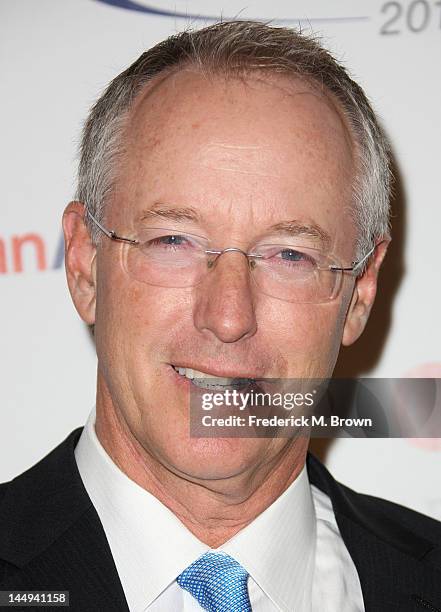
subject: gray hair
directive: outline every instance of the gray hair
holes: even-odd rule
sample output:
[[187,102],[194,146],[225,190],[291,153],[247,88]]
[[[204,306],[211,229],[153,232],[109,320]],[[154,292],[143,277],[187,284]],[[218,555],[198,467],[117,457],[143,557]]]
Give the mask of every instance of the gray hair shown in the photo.
[[[103,221],[105,201],[111,196],[117,177],[118,163],[124,154],[124,132],[134,100],[146,84],[159,75],[163,76],[184,66],[194,66],[205,74],[232,76],[246,76],[256,70],[303,78],[334,98],[346,119],[357,151],[358,165],[353,187],[354,204],[352,212],[357,231],[356,257],[360,258],[371,249],[377,241],[389,235],[389,203],[391,179],[388,144],[370,103],[360,86],[352,80],[344,67],[313,37],[285,27],[275,27],[252,21],[231,21],[217,23],[199,30],[187,30],[169,37],[141,55],[133,64],[114,79],[92,108],[84,127],[81,145],[76,198],[87,205],[90,211],[98,220]],[[87,219],[93,241],[98,244],[99,230]]]

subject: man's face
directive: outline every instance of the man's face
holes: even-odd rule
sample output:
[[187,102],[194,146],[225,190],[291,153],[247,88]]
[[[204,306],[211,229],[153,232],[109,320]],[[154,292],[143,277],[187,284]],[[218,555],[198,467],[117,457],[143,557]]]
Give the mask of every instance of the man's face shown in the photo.
[[[233,245],[247,251],[258,241],[288,243],[300,240],[268,230],[276,224],[286,222],[317,226],[331,238],[327,249],[346,266],[354,259],[355,232],[350,214],[354,161],[350,139],[341,119],[329,101],[306,84],[272,76],[242,80],[208,79],[187,69],[172,75],[148,89],[135,103],[114,197],[106,210],[105,225],[123,236],[134,236],[141,227],[172,228],[210,238],[212,245],[220,249]],[[262,294],[252,282],[246,257],[236,252],[225,253],[197,286],[185,288],[158,287],[136,281],[126,274],[120,262],[121,244],[103,238],[96,256],[96,313],[95,326],[101,400],[110,406],[148,453],[168,468],[191,479],[220,478],[238,474],[279,453],[288,441],[281,439],[190,439],[188,421],[190,380],[175,371],[176,366],[221,376],[289,378],[324,377],[331,375],[341,341],[354,281],[347,276],[341,293],[334,301],[315,305],[288,302]],[[199,219],[180,218],[175,209],[192,209]],[[301,236],[301,242],[319,248],[323,246],[318,238]]]

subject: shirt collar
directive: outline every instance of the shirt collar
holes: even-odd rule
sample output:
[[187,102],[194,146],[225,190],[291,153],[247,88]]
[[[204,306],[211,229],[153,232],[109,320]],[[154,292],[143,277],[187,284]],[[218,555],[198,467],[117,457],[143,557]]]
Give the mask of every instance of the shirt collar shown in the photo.
[[248,572],[277,607],[284,611],[311,609],[311,601],[312,585],[315,561],[316,537],[316,517],[306,468],[305,465],[300,474],[281,496],[251,523],[220,548],[236,559]]
[[197,558],[210,548],[198,540],[177,518],[174,514],[155,497],[126,476],[113,462],[100,443],[95,432],[95,411],[92,411],[75,450],[75,456],[82,480],[103,525],[121,582],[123,586],[130,609],[136,611],[143,610],[154,601],[167,586],[172,583],[181,572]]
[[[88,420],[75,450],[75,457],[82,480],[103,525],[130,609],[137,611],[144,610],[168,587],[185,568],[210,548],[195,537],[168,508],[155,497],[126,476],[114,463],[101,445],[95,433],[95,409]],[[250,524],[219,548],[234,557],[246,570],[268,597],[283,611],[310,608],[315,551],[316,533],[315,512],[305,466],[296,479],[280,497]]]

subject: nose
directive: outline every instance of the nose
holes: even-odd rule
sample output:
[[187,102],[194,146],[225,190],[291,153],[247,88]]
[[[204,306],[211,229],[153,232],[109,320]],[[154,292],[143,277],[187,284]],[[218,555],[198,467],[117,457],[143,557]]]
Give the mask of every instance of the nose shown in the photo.
[[194,311],[194,325],[200,332],[211,333],[224,343],[232,343],[253,336],[257,329],[254,294],[251,282],[248,259],[244,253],[238,250],[227,250],[216,259],[212,268],[208,270],[202,282],[195,288],[196,296]]

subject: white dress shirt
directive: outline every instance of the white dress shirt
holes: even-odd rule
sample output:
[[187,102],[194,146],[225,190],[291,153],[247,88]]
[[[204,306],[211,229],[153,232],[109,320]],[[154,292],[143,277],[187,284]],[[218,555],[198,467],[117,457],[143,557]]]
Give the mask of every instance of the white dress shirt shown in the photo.
[[[357,571],[339,532],[329,497],[309,483],[307,471],[305,466],[301,473],[282,495],[253,521],[218,549],[234,557],[249,573],[248,588],[253,612],[364,612],[362,593]],[[155,497],[126,476],[113,462],[100,443],[95,432],[95,410],[93,410],[77,444],[75,455],[80,475],[103,526],[129,607],[130,612],[201,612],[202,609],[195,598],[177,584],[176,577],[197,558],[212,549],[195,537],[172,512]]]

